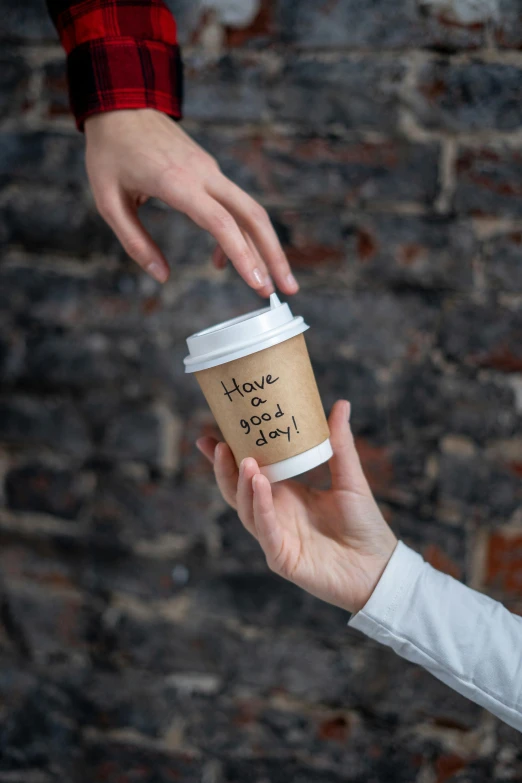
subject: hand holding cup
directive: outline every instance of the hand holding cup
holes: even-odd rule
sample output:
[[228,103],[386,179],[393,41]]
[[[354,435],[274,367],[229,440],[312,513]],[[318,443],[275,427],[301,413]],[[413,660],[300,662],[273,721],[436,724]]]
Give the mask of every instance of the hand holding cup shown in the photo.
[[372,594],[397,544],[397,540],[381,514],[364,475],[355,446],[349,422],[350,404],[341,400],[335,404],[329,418],[330,438],[334,454],[330,461],[331,488],[323,492],[294,481],[284,481],[271,485],[253,458],[244,459],[238,468],[229,446],[212,438],[202,438],[197,443],[199,450],[213,463],[217,482],[225,500],[236,509],[245,528],[259,541],[271,570],[321,599],[353,613],[361,609]]

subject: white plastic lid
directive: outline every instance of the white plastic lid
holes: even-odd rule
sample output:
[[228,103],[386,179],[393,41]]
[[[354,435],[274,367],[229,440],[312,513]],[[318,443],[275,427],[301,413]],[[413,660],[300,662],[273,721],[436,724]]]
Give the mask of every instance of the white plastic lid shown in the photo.
[[190,373],[205,370],[268,348],[300,334],[309,328],[300,315],[294,317],[288,305],[281,302],[275,293],[270,296],[270,306],[224,322],[190,336],[187,340],[189,354],[184,360],[186,373]]

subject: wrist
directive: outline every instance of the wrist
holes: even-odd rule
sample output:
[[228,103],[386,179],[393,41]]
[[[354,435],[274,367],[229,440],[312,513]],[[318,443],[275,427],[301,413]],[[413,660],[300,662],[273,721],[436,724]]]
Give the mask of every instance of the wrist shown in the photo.
[[364,576],[362,580],[361,588],[353,598],[351,605],[347,608],[353,615],[361,611],[369,600],[376,588],[396,548],[398,541],[390,529],[385,539],[382,543],[379,553],[369,556],[368,560],[364,564]]

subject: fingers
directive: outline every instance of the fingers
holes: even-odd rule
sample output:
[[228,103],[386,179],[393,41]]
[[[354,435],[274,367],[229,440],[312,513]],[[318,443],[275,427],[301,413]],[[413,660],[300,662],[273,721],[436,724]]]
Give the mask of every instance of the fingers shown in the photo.
[[236,185],[224,176],[218,176],[208,185],[209,193],[227,209],[234,217],[243,230],[248,233],[268,267],[279,289],[286,294],[295,294],[299,287],[291,272],[289,264],[266,210]]
[[111,195],[105,195],[98,208],[101,214],[117,236],[127,254],[135,261],[149,274],[160,283],[164,283],[169,278],[169,267],[162,253],[138,219],[135,207],[120,194],[115,192]]
[[270,483],[267,478],[260,473],[256,473],[252,479],[253,495],[253,508],[256,536],[266,556],[269,567],[277,571],[282,560],[282,556],[285,549],[285,532],[278,520],[273,501],[272,490]]
[[219,488],[226,502],[234,508],[237,508],[237,501],[236,497],[238,481],[238,471],[234,456],[226,443],[218,443],[215,449],[214,456],[214,468],[216,480]]
[[246,528],[252,535],[256,536],[256,532],[254,520],[253,499],[253,490],[252,483],[253,477],[259,473],[259,467],[254,459],[247,458],[241,462],[239,473],[239,480],[237,492],[237,505],[238,513],[242,522]]
[[262,274],[269,280],[269,284],[263,289],[263,295],[270,296],[270,294],[274,292],[274,287],[267,268],[256,247],[250,236],[246,232],[242,231],[242,233],[253,256],[256,262],[258,269],[262,270]]
[[329,418],[329,425],[331,434],[330,438],[334,454],[329,463],[333,490],[345,490],[371,496],[371,492],[362,469],[355,445],[349,422],[350,410],[350,404],[346,401],[338,401],[334,405]]
[[[186,193],[183,203],[183,209],[193,221],[213,235],[220,246],[224,254],[232,263],[245,282],[263,296],[269,296],[274,290],[265,264],[253,253],[233,216],[219,203],[206,193],[202,191],[192,194]],[[179,198],[176,193],[171,196],[168,191],[161,196],[169,205],[175,208],[180,208]]]
[[218,443],[217,439],[209,436],[204,437],[200,438],[196,441],[196,445],[199,450],[209,461],[213,466],[215,459],[214,454]]

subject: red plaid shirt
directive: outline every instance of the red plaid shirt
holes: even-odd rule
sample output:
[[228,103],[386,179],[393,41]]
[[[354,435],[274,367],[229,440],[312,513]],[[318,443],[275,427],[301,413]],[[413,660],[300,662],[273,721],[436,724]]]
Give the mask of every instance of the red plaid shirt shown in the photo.
[[84,119],[95,113],[118,109],[154,108],[177,119],[181,119],[182,87],[182,68],[175,20],[162,0],[47,0],[48,7],[67,55],[67,66],[71,106],[79,129],[83,129]]

